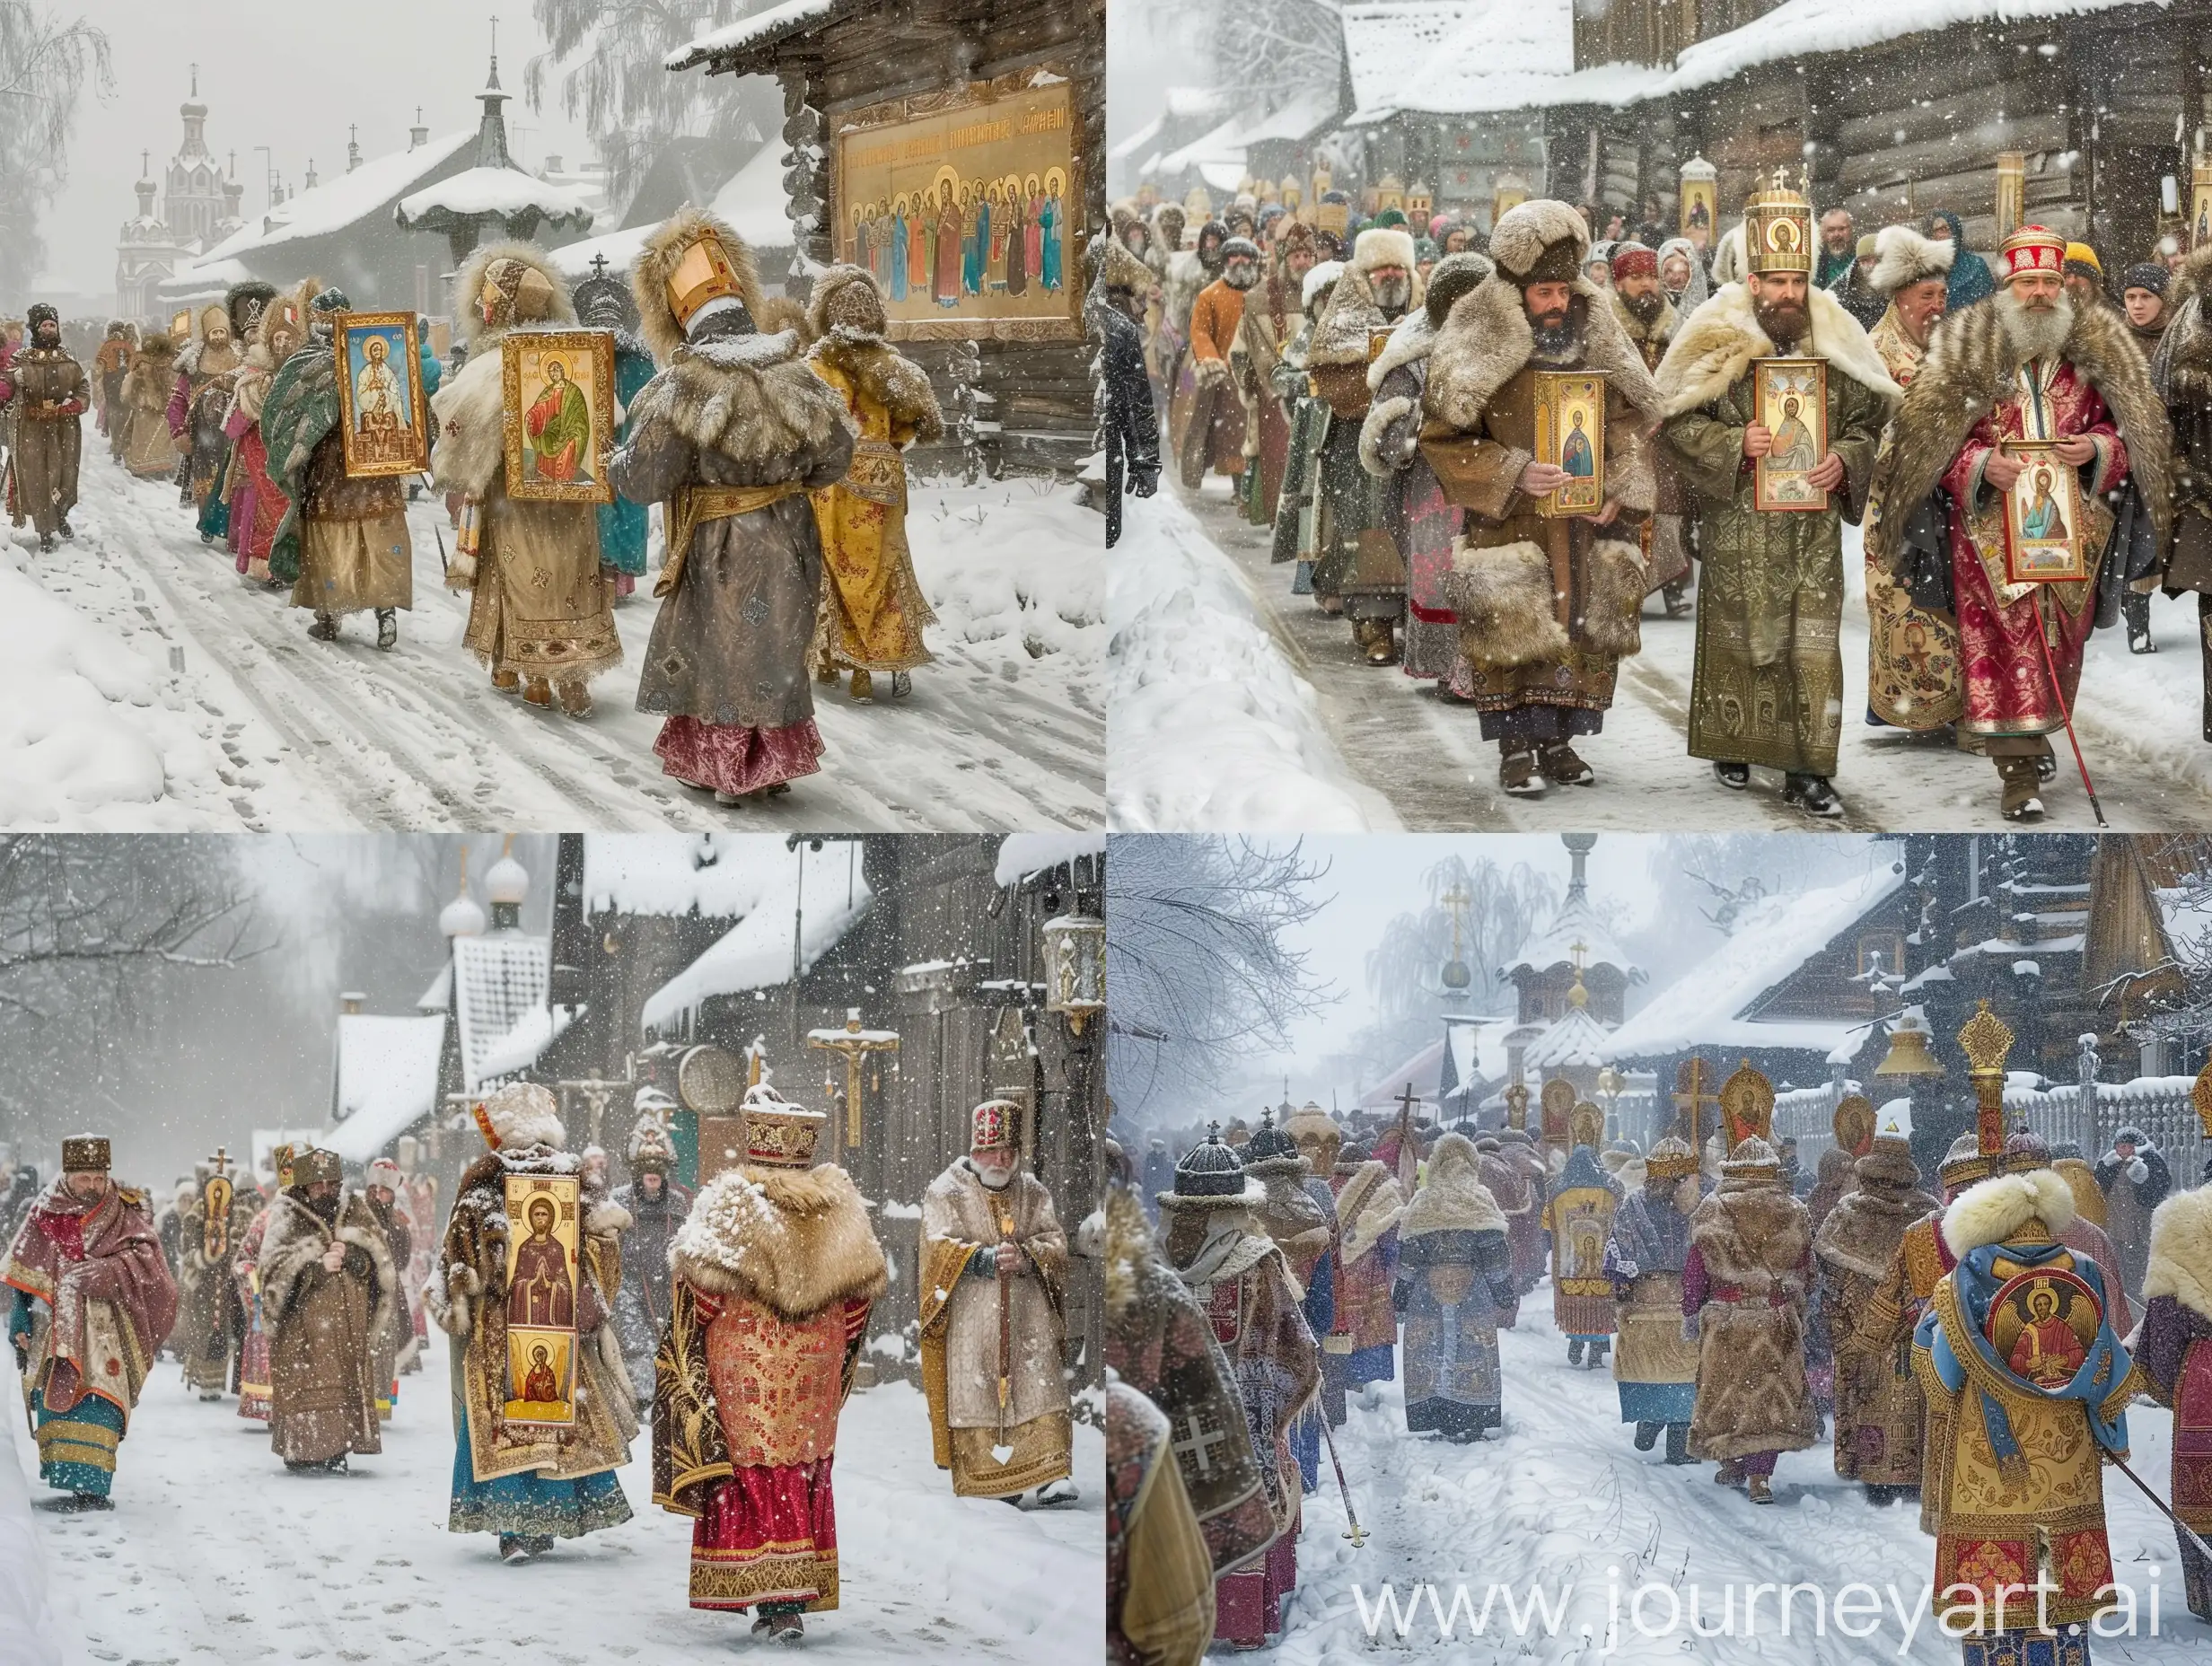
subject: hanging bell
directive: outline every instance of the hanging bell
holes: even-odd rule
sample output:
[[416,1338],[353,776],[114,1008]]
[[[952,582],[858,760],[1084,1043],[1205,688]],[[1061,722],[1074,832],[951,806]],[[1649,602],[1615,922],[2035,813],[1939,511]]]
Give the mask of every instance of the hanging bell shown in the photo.
[[1890,1026],[1888,1054],[1873,1074],[1877,1077],[1944,1077],[1947,1072],[1929,1048],[1929,1034],[1925,1019],[1918,1008],[1909,1008]]

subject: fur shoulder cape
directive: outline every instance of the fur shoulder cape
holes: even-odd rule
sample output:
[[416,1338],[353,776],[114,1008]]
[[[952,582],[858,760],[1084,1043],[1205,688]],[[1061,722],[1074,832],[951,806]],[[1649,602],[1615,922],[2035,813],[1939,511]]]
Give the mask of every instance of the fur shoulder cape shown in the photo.
[[1402,1217],[1406,1206],[1394,1176],[1383,1163],[1371,1159],[1362,1163],[1338,1196],[1337,1206],[1342,1237],[1341,1257],[1347,1265],[1365,1257]]
[[820,335],[808,353],[810,361],[835,370],[849,381],[863,396],[886,408],[894,421],[916,425],[917,443],[926,443],[942,436],[944,427],[940,408],[927,376],[921,367],[878,336],[859,334],[840,324]]
[[[1477,428],[1495,395],[1534,356],[1536,343],[1519,285],[1495,273],[1454,303],[1432,347],[1423,403],[1424,415],[1464,433]],[[1582,351],[1586,368],[1606,373],[1610,386],[1654,422],[1661,415],[1659,391],[1606,298],[1584,277],[1577,275],[1571,289],[1582,318]]]
[[1792,1193],[1778,1184],[1713,1193],[1698,1205],[1690,1217],[1690,1241],[1698,1250],[1715,1285],[1734,1285],[1754,1295],[1779,1287],[1801,1290],[1798,1269],[1811,1248],[1813,1236],[1809,1211]]
[[2212,1185],[2190,1192],[2174,1194],[2159,1206],[2152,1218],[2148,1256],[2142,1293],[2146,1300],[2161,1295],[2172,1296],[2182,1307],[2212,1320]]
[[1505,1232],[1505,1217],[1479,1178],[1479,1160],[1472,1143],[1459,1134],[1447,1133],[1440,1136],[1430,1154],[1427,1170],[1413,1198],[1405,1207],[1398,1220],[1401,1241],[1447,1231]]
[[1329,300],[1310,335],[1305,358],[1309,366],[1322,367],[1366,364],[1371,333],[1389,323],[1374,296],[1366,273],[1348,267],[1338,280]]
[[476,498],[483,498],[505,468],[503,356],[496,344],[489,350],[471,354],[458,372],[445,380],[429,402],[438,432],[433,456],[433,480],[438,487]]
[[2045,1168],[2017,1174],[1999,1175],[1975,1184],[1951,1202],[1943,1213],[1941,1226],[1944,1241],[1954,1258],[1962,1258],[1974,1249],[2002,1242],[2035,1219],[2055,1236],[2064,1233],[2076,1217],[2073,1193],[2062,1175]]
[[308,1273],[318,1265],[332,1240],[367,1254],[374,1269],[377,1289],[366,1336],[378,1336],[399,1300],[399,1286],[387,1238],[361,1193],[345,1191],[335,1225],[328,1227],[300,1201],[282,1193],[271,1207],[257,1266],[262,1300],[273,1328],[289,1318]]
[[[1721,397],[1747,373],[1752,359],[1775,355],[1777,348],[1758,322],[1748,284],[1733,281],[1718,290],[1681,322],[1655,375],[1668,418],[1698,408]],[[1905,394],[1891,376],[1865,329],[1831,294],[1818,288],[1809,288],[1810,342],[1800,344],[1800,351],[1828,359],[1830,367],[1895,406]]]
[[690,445],[727,457],[757,483],[810,478],[853,431],[842,398],[801,358],[797,335],[788,332],[724,337],[680,346],[667,366],[640,390],[628,408],[633,443],[650,424],[665,423]]
[[[1886,469],[1876,472],[1880,500],[1898,512],[1869,520],[1870,539],[1877,527],[1897,526],[1939,483],[1976,424],[1999,401],[2013,395],[2024,357],[2013,346],[1997,296],[1943,317],[1931,331],[1926,354],[1892,427]],[[2163,402],[2153,386],[2148,367],[2123,315],[2102,304],[2078,307],[2061,356],[2102,396],[2127,449],[2130,478],[2138,487],[2161,539],[2168,522],[2171,435]],[[1891,539],[1884,539],[1873,553],[1887,557]]]
[[1663,290],[1658,293],[1662,303],[1659,312],[1648,326],[1632,314],[1617,290],[1608,289],[1605,294],[1614,318],[1630,341],[1639,346],[1647,342],[1655,342],[1664,346],[1671,343],[1681,324],[1682,313]]
[[747,1166],[726,1171],[702,1188],[668,1252],[671,1271],[698,1288],[717,1295],[742,1295],[761,1302],[788,1320],[804,1320],[844,1298],[876,1299],[888,1285],[888,1265],[868,1222],[865,1206],[849,1175],[832,1165],[803,1170]]

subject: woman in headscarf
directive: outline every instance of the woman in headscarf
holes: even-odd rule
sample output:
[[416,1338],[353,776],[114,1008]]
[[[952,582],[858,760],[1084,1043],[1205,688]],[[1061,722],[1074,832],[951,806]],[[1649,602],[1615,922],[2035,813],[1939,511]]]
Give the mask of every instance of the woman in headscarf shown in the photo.
[[1405,1406],[1408,1431],[1437,1430],[1452,1442],[1471,1442],[1502,1422],[1497,1328],[1518,1312],[1504,1214],[1480,1179],[1478,1153],[1465,1136],[1449,1132],[1438,1136],[1418,1190],[1400,1220],[1400,1255],[1394,1303],[1404,1320]]
[[1962,217],[1949,210],[1936,210],[1926,216],[1922,229],[1924,236],[1952,241],[1957,250],[1951,267],[1946,291],[1946,311],[1953,312],[1997,293],[1997,284],[1986,262],[1965,246]]
[[1686,316],[1707,297],[1709,288],[1704,261],[1698,250],[1689,238],[1678,236],[1665,240],[1658,248],[1661,285],[1681,316]]

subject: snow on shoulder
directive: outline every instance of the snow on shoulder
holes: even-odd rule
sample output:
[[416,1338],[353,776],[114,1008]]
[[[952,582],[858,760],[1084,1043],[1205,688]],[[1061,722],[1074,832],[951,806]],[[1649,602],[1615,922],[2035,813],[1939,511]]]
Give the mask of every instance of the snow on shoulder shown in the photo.
[[1384,806],[1356,785],[1324,729],[1312,686],[1295,673],[1278,650],[1241,574],[1172,492],[1127,502],[1125,535],[1108,560],[1110,825],[1120,832],[1271,830],[1356,832],[1395,827]]

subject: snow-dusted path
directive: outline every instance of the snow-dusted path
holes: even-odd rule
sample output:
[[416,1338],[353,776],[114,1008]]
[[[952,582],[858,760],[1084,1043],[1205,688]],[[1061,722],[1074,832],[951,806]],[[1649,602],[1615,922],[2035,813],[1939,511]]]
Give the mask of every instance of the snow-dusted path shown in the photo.
[[[67,1661],[193,1666],[256,1662],[558,1663],[716,1659],[751,1645],[749,1617],[693,1612],[684,1602],[690,1524],[652,1506],[649,1449],[642,1434],[622,1477],[636,1519],[518,1568],[501,1565],[490,1535],[452,1536],[443,1527],[453,1454],[443,1337],[435,1335],[424,1372],[406,1377],[382,1456],[357,1459],[347,1477],[290,1476],[269,1451],[265,1426],[237,1418],[233,1399],[203,1405],[185,1391],[173,1362],[157,1365],[123,1447],[112,1513],[37,1518]],[[1037,1662],[1075,1657],[1070,1640],[1103,1635],[1103,1441],[1094,1428],[1077,1428],[1079,1507],[1027,1513],[990,1500],[958,1500],[931,1461],[925,1404],[916,1390],[893,1382],[852,1396],[840,1423],[836,1478],[842,1607],[808,1621],[807,1656],[851,1662],[920,1660]],[[11,1459],[35,1478],[35,1452],[20,1438]]]
[[[1712,1463],[1667,1468],[1660,1452],[1636,1452],[1609,1372],[1569,1368],[1543,1284],[1522,1305],[1518,1328],[1501,1336],[1505,1426],[1472,1447],[1405,1434],[1401,1384],[1382,1385],[1378,1408],[1353,1407],[1349,1424],[1334,1434],[1368,1541],[1358,1550],[1341,1536],[1346,1521],[1324,1451],[1321,1491],[1306,1497],[1298,1593],[1276,1661],[1282,1666],[1312,1666],[1378,1653],[1484,1665],[1512,1659],[1596,1666],[1599,1662],[1787,1662],[1789,1666],[1859,1666],[1903,1660],[1955,1666],[1960,1652],[1925,1619],[1911,1637],[1890,1607],[1892,1584],[1910,1616],[1933,1575],[1934,1542],[1918,1532],[1917,1503],[1873,1509],[1858,1487],[1836,1477],[1827,1443],[1780,1460],[1770,1508],[1714,1484]],[[2108,1665],[2181,1666],[2212,1653],[2212,1629],[2191,1619],[2182,1600],[2172,1531],[2123,1477],[2108,1470],[2105,1488],[2115,1570],[2143,1600],[2140,1636],[2095,1641],[2094,1659]],[[1833,1607],[1827,1636],[1810,1635],[1811,1598],[1799,1598],[1790,1636],[1779,1636],[1775,1592],[1759,1598],[1756,1635],[1742,1635],[1749,1586],[1818,1583],[1831,1600],[1848,1583],[1865,1582],[1881,1605],[1880,1625],[1860,1639],[1838,1635]],[[1358,1583],[1372,1612],[1385,1581],[1405,1606],[1420,1581],[1436,1582],[1447,1614],[1459,1582],[1468,1588],[1453,1644],[1444,1647],[1426,1597],[1402,1642],[1387,1625],[1381,1645],[1370,1644],[1352,1587]],[[2164,1491],[2169,1461],[2170,1415],[2145,1402],[2129,1411],[2133,1468]],[[1514,1635],[1500,1592],[1483,1635],[1470,1638],[1470,1619],[1496,1581],[1529,1613],[1531,1588],[1545,1592],[1561,1623]],[[1681,1600],[1682,1628],[1664,1635],[1638,1635],[1630,1618],[1633,1593],[1646,1582],[1672,1589]],[[1707,1629],[1719,1625],[1726,1584],[1735,1585],[1737,1635],[1691,1639],[1687,1631],[1692,1585]],[[1622,1622],[1617,1652],[1604,1653],[1610,1586],[1618,1581]],[[1652,1631],[1666,1629],[1670,1600],[1654,1593],[1641,1609]],[[2158,1636],[2148,1635],[2152,1568],[2163,1594]]]
[[[1318,692],[1321,720],[1359,783],[1384,797],[1408,829],[1545,831],[1559,828],[1690,830],[1837,827],[1858,830],[2001,830],[1996,770],[1986,760],[1864,723],[1867,628],[1856,531],[1846,528],[1846,566],[1851,575],[1842,636],[1846,716],[1837,786],[1848,811],[1841,823],[1817,823],[1781,805],[1778,774],[1756,770],[1751,791],[1731,794],[1684,750],[1695,641],[1693,620],[1663,620],[1655,601],[1646,609],[1642,653],[1623,664],[1616,702],[1601,735],[1578,748],[1599,776],[1594,787],[1551,790],[1537,800],[1510,798],[1497,786],[1497,748],[1481,741],[1475,715],[1394,668],[1370,668],[1356,657],[1347,626],[1289,592],[1291,569],[1270,564],[1268,530],[1244,523],[1228,502],[1225,479],[1211,478],[1190,503],[1205,530],[1245,574],[1281,653]],[[2212,746],[2202,741],[2195,599],[2152,599],[2155,656],[2130,656],[2119,628],[2094,635],[2085,675],[2079,727],[2084,751],[2109,822],[2117,830],[2154,830],[2212,826]],[[2045,789],[2046,828],[2094,829],[2095,823],[2063,735],[2057,737],[2060,777]]]
[[1098,522],[1063,490],[1017,481],[970,488],[917,486],[912,526],[918,566],[945,622],[931,634],[941,658],[915,676],[911,699],[870,706],[826,691],[816,711],[827,750],[822,771],[765,806],[732,811],[665,778],[650,748],[660,722],[632,708],[655,605],[644,592],[616,609],[627,663],[594,684],[595,714],[579,723],[497,693],[461,642],[468,598],[443,589],[437,537],[444,517],[427,496],[411,509],[417,608],[401,617],[399,648],[380,654],[366,616],[349,620],[338,644],[315,644],[280,594],[241,583],[223,550],[201,546],[172,487],[129,478],[89,441],[76,543],[26,558],[26,574],[82,617],[127,642],[160,677],[163,792],[139,823],[220,830],[319,828],[712,828],[901,830],[1094,826],[1103,819],[1102,592],[1091,561]]

